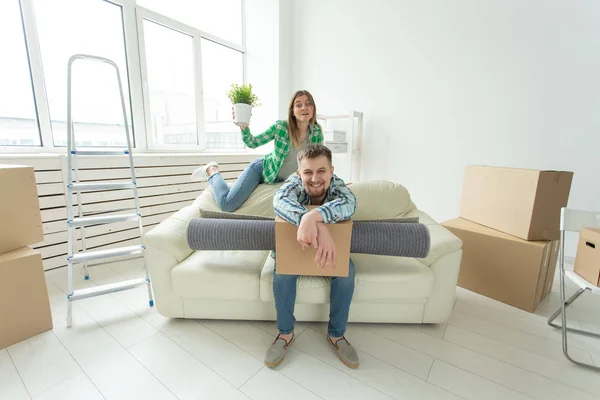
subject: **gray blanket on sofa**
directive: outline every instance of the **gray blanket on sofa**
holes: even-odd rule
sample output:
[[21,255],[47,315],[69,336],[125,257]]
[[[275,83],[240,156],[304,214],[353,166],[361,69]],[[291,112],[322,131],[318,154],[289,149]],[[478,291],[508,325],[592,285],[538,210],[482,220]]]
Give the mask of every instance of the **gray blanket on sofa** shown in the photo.
[[[189,224],[187,234],[187,240],[190,247],[195,250],[275,250],[275,222],[270,219],[248,219],[194,218]],[[351,253],[423,258],[428,255],[430,248],[430,234],[426,225],[415,222],[407,222],[403,220],[383,220],[379,221],[354,221],[351,242]]]

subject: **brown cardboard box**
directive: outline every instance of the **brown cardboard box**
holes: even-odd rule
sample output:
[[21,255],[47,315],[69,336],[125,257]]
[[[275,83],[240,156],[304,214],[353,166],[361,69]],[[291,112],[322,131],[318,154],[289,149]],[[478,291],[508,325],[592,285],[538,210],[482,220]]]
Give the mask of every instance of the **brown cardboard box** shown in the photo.
[[574,271],[589,282],[596,286],[600,286],[600,229],[588,228],[581,229],[579,240],[574,267]]
[[41,254],[27,246],[4,254],[0,254],[0,349],[21,341],[53,328],[51,313]]
[[458,285],[464,288],[527,311],[532,312],[551,290],[558,254],[558,241],[526,241],[515,237],[463,219],[458,218],[441,224],[448,229],[463,241],[463,255],[459,274]]
[[347,277],[349,272],[350,251],[352,228],[353,224],[351,220],[344,221],[326,225],[336,245],[336,268],[334,271],[329,265],[322,271],[314,262],[317,250],[311,247],[307,249],[303,250],[297,239],[297,231],[298,227],[276,216],[275,222],[276,238],[276,269],[278,274],[325,276],[334,276]]
[[460,217],[518,237],[527,240],[557,240],[559,236],[560,209],[567,206],[573,174],[572,172],[547,171],[524,169],[481,166],[467,166],[465,175],[460,208]]
[[3,253],[40,242],[44,240],[43,230],[36,183],[33,166],[0,165],[0,189],[2,193],[0,197],[0,253]]

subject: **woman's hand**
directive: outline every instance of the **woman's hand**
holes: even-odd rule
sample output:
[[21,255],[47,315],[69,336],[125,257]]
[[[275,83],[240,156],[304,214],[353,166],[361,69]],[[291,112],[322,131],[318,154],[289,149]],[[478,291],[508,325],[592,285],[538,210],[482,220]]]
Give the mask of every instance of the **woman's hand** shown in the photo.
[[235,125],[238,126],[239,126],[242,131],[245,131],[248,126],[248,124],[243,123],[239,125],[235,123],[235,112],[233,106],[232,109],[232,120],[233,120]]
[[318,248],[315,260],[315,264],[322,270],[326,269],[327,265],[331,265],[333,270],[337,269],[336,268],[336,247],[332,237],[326,225],[322,223],[317,224],[318,232]]

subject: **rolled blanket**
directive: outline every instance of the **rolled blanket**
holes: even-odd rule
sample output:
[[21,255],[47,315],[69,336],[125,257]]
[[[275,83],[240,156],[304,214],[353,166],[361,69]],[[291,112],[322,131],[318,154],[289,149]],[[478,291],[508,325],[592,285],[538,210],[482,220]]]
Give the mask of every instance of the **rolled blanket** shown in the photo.
[[[261,220],[217,219],[205,218],[195,218],[189,224],[187,234],[188,245],[195,250],[275,250],[275,221]],[[351,253],[423,258],[428,255],[430,247],[430,234],[426,225],[419,223],[402,223],[354,221],[353,226],[351,244]]]

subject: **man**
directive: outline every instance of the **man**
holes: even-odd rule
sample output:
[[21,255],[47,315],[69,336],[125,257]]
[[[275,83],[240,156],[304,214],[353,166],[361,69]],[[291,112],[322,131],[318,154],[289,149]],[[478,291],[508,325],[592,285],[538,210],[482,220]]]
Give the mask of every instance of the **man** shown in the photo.
[[[335,267],[335,245],[326,225],[350,219],[356,209],[356,198],[343,181],[334,174],[331,151],[325,146],[318,144],[310,144],[297,155],[299,169],[297,174],[290,176],[274,196],[274,208],[277,215],[288,222],[298,226],[297,240],[303,248],[311,246],[317,249],[316,264],[319,268]],[[344,337],[354,288],[355,268],[353,263],[350,259],[348,277],[331,277],[330,318],[328,328],[328,341],[334,346],[341,361],[350,368],[358,368],[359,362],[357,352]],[[280,332],[268,350],[265,359],[265,364],[270,367],[275,367],[283,361],[287,348],[293,340],[294,319],[294,310],[298,275],[277,275],[276,265],[273,286],[277,316],[277,325]],[[309,204],[319,206],[309,212],[305,206]]]

